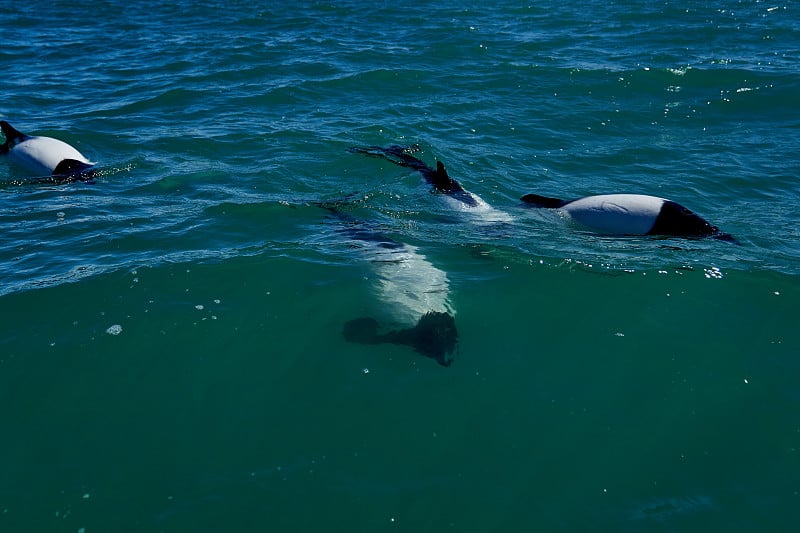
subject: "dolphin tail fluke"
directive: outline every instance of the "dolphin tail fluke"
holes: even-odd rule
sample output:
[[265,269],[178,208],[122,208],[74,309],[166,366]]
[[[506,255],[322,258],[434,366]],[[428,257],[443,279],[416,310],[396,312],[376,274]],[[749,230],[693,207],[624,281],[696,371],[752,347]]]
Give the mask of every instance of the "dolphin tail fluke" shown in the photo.
[[535,207],[542,208],[559,208],[569,203],[560,199],[542,196],[534,194],[527,194],[521,197],[522,201]]
[[458,334],[453,316],[443,312],[430,312],[421,317],[415,327],[391,331],[382,334],[378,334],[378,322],[372,318],[359,318],[346,322],[343,329],[343,335],[348,342],[364,344],[374,344],[389,343],[410,346],[420,354],[433,359],[443,366],[451,366],[458,340]]

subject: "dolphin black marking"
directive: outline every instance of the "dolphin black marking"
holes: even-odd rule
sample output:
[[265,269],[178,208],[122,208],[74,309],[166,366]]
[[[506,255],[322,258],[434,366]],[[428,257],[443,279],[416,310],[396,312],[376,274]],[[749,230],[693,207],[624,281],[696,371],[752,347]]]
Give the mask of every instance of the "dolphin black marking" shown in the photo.
[[53,172],[53,176],[62,176],[66,177],[73,176],[77,179],[91,179],[95,174],[84,172],[93,167],[92,164],[68,158],[61,161],[55,168]]

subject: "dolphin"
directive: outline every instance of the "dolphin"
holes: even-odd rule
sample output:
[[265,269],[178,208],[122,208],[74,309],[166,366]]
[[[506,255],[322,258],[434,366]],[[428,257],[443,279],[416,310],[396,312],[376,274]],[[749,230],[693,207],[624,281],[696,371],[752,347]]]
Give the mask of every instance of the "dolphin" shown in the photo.
[[0,154],[8,155],[9,161],[22,168],[37,177],[48,176],[46,181],[65,182],[91,179],[95,176],[91,169],[96,164],[90,161],[74,147],[60,140],[49,137],[39,136],[29,136],[18,131],[6,121],[0,121],[0,128],[6,140],[0,147]]
[[609,194],[588,196],[572,200],[565,200],[533,194],[526,194],[520,198],[525,204],[539,208],[557,209],[579,225],[598,233],[610,235],[657,235],[691,237],[711,237],[735,242],[734,238],[721,230],[687,208],[673,201],[661,197],[639,194]]
[[374,289],[386,317],[392,325],[399,325],[399,328],[381,332],[381,323],[374,317],[362,317],[347,321],[343,328],[343,337],[350,342],[368,344],[390,343],[410,346],[418,353],[434,360],[443,366],[450,366],[455,356],[458,342],[458,331],[454,319],[455,312],[449,299],[449,281],[446,273],[433,265],[415,246],[397,241],[367,227],[365,223],[354,218],[329,205],[325,207],[340,225],[337,233],[344,238],[361,259],[369,265],[374,274]]
[[358,153],[373,157],[381,158],[403,167],[410,168],[419,172],[427,184],[431,185],[432,191],[444,199],[450,209],[468,214],[473,222],[479,224],[510,223],[513,219],[509,214],[496,209],[490,205],[478,195],[468,191],[456,180],[449,175],[443,163],[437,160],[435,169],[413,155],[421,151],[419,145],[415,144],[410,146],[391,145],[386,147],[376,146],[355,146],[348,149],[351,153]]

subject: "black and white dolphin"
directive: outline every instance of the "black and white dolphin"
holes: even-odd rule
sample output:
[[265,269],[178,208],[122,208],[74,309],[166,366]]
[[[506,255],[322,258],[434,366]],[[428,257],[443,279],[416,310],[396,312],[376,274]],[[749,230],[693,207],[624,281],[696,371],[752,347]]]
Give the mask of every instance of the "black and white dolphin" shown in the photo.
[[373,317],[364,317],[351,320],[344,325],[343,334],[346,341],[365,344],[391,343],[410,346],[420,354],[433,359],[443,366],[451,366],[458,343],[458,333],[454,319],[455,312],[449,298],[449,281],[445,272],[435,266],[414,246],[399,242],[371,229],[362,221],[357,220],[331,205],[318,204],[329,211],[339,225],[337,232],[361,260],[369,264],[373,273],[373,288],[381,305],[377,307],[381,321]]
[[480,224],[506,223],[512,221],[512,217],[507,213],[494,208],[476,194],[470,192],[464,189],[459,182],[449,176],[444,165],[441,161],[436,161],[436,168],[431,167],[423,161],[411,154],[421,151],[419,146],[415,144],[411,146],[392,145],[385,147],[378,146],[354,147],[349,148],[350,152],[364,154],[368,156],[383,158],[395,164],[418,171],[435,192],[446,202],[449,209],[470,215],[472,222]]
[[11,162],[37,177],[49,176],[51,181],[73,181],[92,178],[90,170],[95,164],[89,160],[76,149],[63,141],[49,137],[39,136],[28,136],[18,131],[6,121],[0,121],[0,128],[5,138],[5,142],[0,147],[0,154],[5,154]]
[[583,227],[598,233],[610,235],[656,235],[690,237],[712,237],[735,242],[734,238],[683,206],[671,200],[648,195],[636,194],[610,194],[589,196],[569,201],[532,194],[526,194],[520,200],[533,207],[558,209],[572,221]]

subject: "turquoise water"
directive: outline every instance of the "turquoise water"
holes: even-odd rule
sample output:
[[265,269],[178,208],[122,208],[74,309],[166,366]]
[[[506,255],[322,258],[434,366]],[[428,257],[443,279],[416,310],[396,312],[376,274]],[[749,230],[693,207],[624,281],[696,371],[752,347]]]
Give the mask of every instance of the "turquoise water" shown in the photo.
[[[800,520],[800,314],[800,105],[800,18],[796,2],[607,3],[590,0],[578,6],[561,3],[338,3],[139,2],[7,4],[0,13],[3,77],[0,117],[26,133],[61,138],[98,163],[101,175],[92,183],[38,185],[0,160],[0,531],[579,531],[795,531]],[[457,359],[447,369],[403,346],[346,344],[341,334],[343,322],[392,307],[377,296],[375,270],[317,203],[345,199],[349,217],[417,250],[430,265],[446,274],[460,337]],[[602,237],[570,228],[554,213],[524,209],[518,197],[529,192],[565,198],[612,192],[648,193],[679,201],[738,239],[740,246],[716,240]],[[417,143],[426,162],[443,160],[452,176],[510,218],[502,224],[483,224],[451,210],[408,169],[346,151],[350,146]]]

